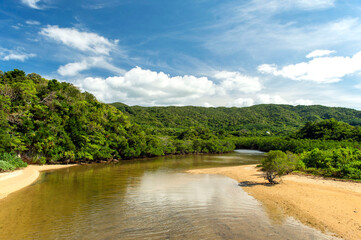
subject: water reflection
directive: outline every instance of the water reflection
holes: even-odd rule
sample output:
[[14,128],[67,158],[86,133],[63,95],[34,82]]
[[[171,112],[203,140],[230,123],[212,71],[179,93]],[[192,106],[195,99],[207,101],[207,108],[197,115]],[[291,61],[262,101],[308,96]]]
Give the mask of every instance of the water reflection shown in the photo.
[[282,223],[276,224],[269,220],[261,205],[241,189],[234,180],[222,176],[212,175],[195,175],[183,173],[187,169],[238,165],[248,163],[258,163],[263,156],[259,154],[235,152],[231,154],[219,155],[177,156],[127,162],[117,164],[81,166],[43,174],[40,180],[32,186],[9,196],[0,202],[0,239],[267,239],[330,239],[330,238],[289,218]]

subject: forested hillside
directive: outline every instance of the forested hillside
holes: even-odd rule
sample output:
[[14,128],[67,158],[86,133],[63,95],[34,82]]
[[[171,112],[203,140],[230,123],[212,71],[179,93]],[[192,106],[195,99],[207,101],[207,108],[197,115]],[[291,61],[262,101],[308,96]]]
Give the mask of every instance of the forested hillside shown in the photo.
[[133,151],[135,143],[130,140],[136,135],[143,136],[130,123],[126,116],[112,106],[100,103],[89,93],[82,93],[71,84],[54,80],[49,81],[36,74],[27,75],[22,71],[16,69],[0,75],[0,100],[1,104],[0,113],[1,128],[0,151],[19,153],[25,159],[29,158],[34,162],[59,161],[73,161],[81,159],[85,160],[104,159],[126,155]]
[[224,131],[229,132],[236,136],[261,136],[270,133],[273,135],[286,135],[302,127],[307,122],[333,118],[340,121],[356,126],[361,125],[361,111],[344,108],[328,107],[316,105],[312,106],[298,106],[269,104],[238,108],[234,107],[230,108],[223,107],[211,108],[187,106],[185,107],[176,107],[172,106],[166,107],[152,107],[130,106],[120,103],[111,104],[116,107],[129,116],[132,121],[148,128],[168,128],[183,129],[194,126],[199,126],[208,128],[214,131]]
[[301,167],[307,170],[315,168],[319,173],[331,176],[361,179],[361,155],[360,151],[361,131],[361,112],[352,109],[317,106],[262,105],[242,108],[162,107],[131,107],[120,103],[108,104],[100,103],[91,93],[83,92],[71,84],[54,80],[48,80],[35,73],[26,75],[23,71],[16,69],[5,73],[0,72],[0,171],[13,169],[25,166],[21,159],[31,163],[78,162],[82,161],[89,162],[108,160],[190,153],[220,153],[234,150],[236,147],[256,149],[267,151],[274,150],[291,151],[300,155]]
[[[10,153],[14,155],[5,159],[16,159],[16,155],[29,162],[37,163],[56,162],[73,162],[84,161],[88,162],[105,160],[174,154],[206,152],[221,152],[230,151],[235,148],[234,144],[219,138],[207,129],[191,129],[178,132],[172,136],[164,135],[154,135],[137,124],[130,122],[127,116],[113,106],[99,102],[92,94],[81,91],[71,84],[54,80],[48,80],[35,73],[26,75],[24,71],[16,70],[4,73],[0,71],[0,153]],[[5,160],[1,157],[0,162]]]

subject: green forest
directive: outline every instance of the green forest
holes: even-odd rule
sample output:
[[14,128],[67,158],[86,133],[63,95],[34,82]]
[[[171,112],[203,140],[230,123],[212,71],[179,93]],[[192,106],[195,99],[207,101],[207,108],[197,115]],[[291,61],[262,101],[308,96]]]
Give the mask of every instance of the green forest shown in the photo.
[[297,106],[268,104],[242,108],[226,107],[211,108],[187,106],[183,107],[152,107],[130,106],[120,103],[107,104],[99,102],[92,94],[81,91],[70,83],[48,80],[35,73],[27,74],[23,71],[17,69],[4,73],[0,71],[0,171],[23,167],[28,163],[68,163],[114,161],[133,158],[159,156],[173,154],[223,153],[239,148],[256,149],[266,151],[277,150],[293,152],[298,159],[294,169],[322,175],[343,178],[361,179],[361,155],[360,151],[361,133],[361,112],[353,109],[318,106]]
[[329,107],[317,105],[311,106],[300,106],[268,104],[257,105],[249,107],[237,108],[236,107],[228,108],[224,107],[210,108],[189,106],[181,107],[170,106],[166,107],[152,107],[128,106],[122,103],[111,104],[129,116],[130,120],[149,129],[161,130],[166,132],[170,130],[184,129],[197,126],[209,129],[216,132],[227,132],[234,136],[260,136],[275,135],[282,136],[290,134],[304,126],[306,122],[310,122],[333,118],[354,126],[361,126],[361,111],[351,109],[335,107]]

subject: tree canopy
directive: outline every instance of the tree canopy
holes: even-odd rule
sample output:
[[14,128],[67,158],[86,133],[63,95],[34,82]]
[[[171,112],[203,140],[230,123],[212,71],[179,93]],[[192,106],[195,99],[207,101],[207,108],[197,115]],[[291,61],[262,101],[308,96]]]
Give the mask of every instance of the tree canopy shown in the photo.
[[[291,151],[299,155],[298,167],[307,171],[314,171],[325,175],[349,178],[361,178],[360,150],[361,132],[361,112],[356,110],[318,106],[260,105],[242,108],[172,107],[152,107],[128,106],[122,103],[106,104],[100,102],[90,93],[82,92],[76,87],[69,83],[45,79],[34,73],[26,75],[24,71],[16,69],[4,73],[0,71],[0,170],[11,169],[24,165],[19,157],[28,162],[42,163],[51,162],[87,162],[157,156],[169,154],[204,153],[221,153],[231,151],[236,148],[247,148],[268,151],[274,150]],[[289,163],[291,154],[270,153],[268,158],[271,163],[282,163],[286,159]],[[277,170],[278,175],[283,174]]]
[[238,108],[234,107],[230,108],[223,107],[211,108],[189,106],[179,107],[172,106],[164,107],[152,107],[128,106],[122,103],[113,103],[112,105],[116,107],[124,113],[128,115],[131,121],[150,129],[155,128],[159,130],[168,131],[171,129],[185,129],[191,127],[204,127],[216,132],[226,132],[236,136],[263,136],[272,135],[283,136],[288,135],[304,126],[308,122],[317,121],[334,118],[335,120],[340,121],[356,126],[360,126],[361,122],[361,112],[353,109],[330,107],[316,105],[312,106],[295,106],[287,105],[267,104],[257,105],[249,107]]
[[82,92],[72,84],[55,80],[47,80],[34,73],[26,75],[24,71],[16,69],[15,70],[0,74],[0,152],[12,152],[21,155],[23,159],[38,163],[53,162],[93,161],[150,156],[178,153],[178,154],[200,152],[223,152],[233,150],[235,145],[220,139],[209,129],[199,128],[190,128],[168,134],[154,134],[158,131],[150,131],[144,127],[132,122],[129,117],[113,106],[99,102],[91,93]]

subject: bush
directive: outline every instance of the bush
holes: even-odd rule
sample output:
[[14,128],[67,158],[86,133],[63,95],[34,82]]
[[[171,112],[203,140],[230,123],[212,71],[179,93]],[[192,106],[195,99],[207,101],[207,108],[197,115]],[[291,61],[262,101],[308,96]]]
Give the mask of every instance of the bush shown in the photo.
[[275,151],[271,151],[267,154],[267,158],[266,158],[262,160],[262,169],[265,173],[265,179],[266,179],[272,184],[276,184],[275,178],[277,177],[281,178],[284,175],[286,175],[294,170],[295,170],[296,166],[299,161],[298,156],[295,155],[290,152],[285,153],[281,151],[277,150]]
[[19,157],[14,154],[10,153],[0,153],[0,162],[2,162],[0,166],[0,171],[9,171],[14,170],[18,168],[26,167],[27,165],[27,163],[23,162]]
[[0,160],[0,172],[6,171],[10,171],[15,170],[15,166],[14,166],[8,162],[6,161]]

